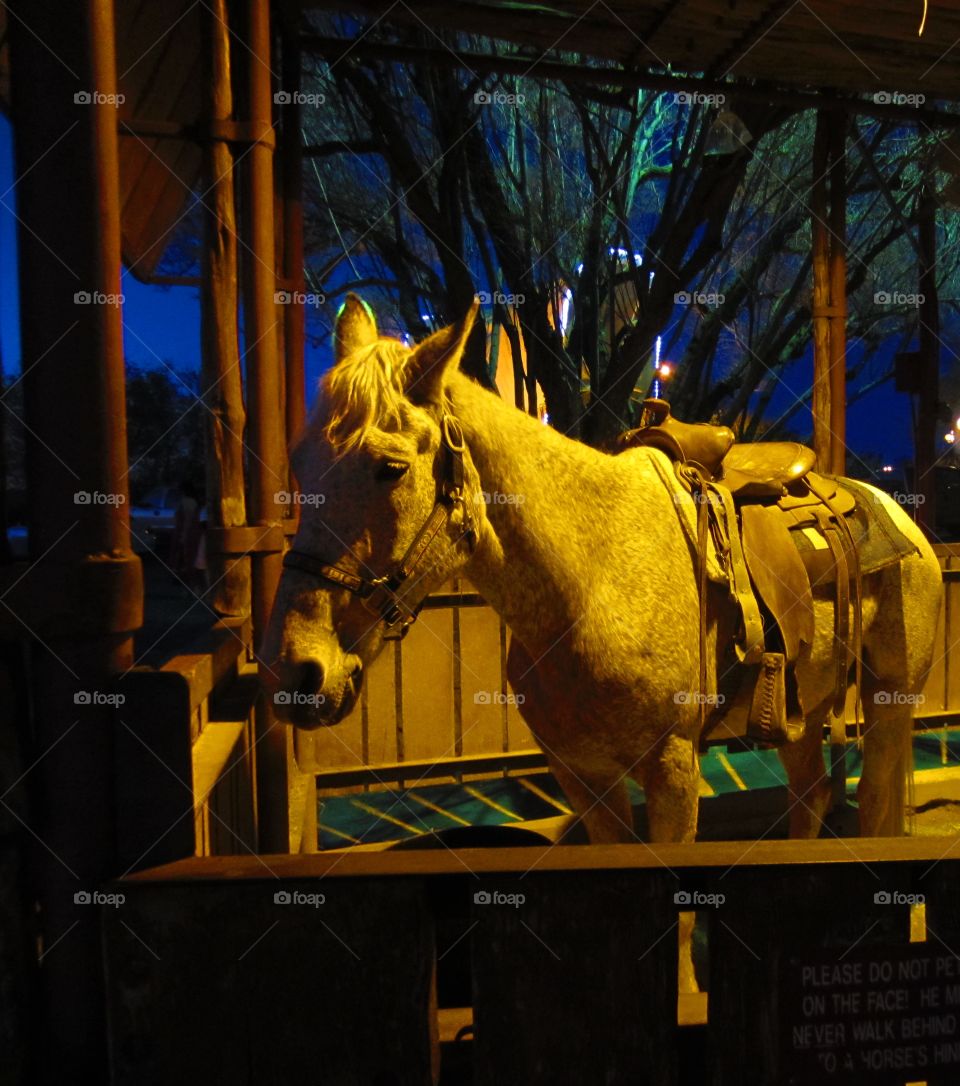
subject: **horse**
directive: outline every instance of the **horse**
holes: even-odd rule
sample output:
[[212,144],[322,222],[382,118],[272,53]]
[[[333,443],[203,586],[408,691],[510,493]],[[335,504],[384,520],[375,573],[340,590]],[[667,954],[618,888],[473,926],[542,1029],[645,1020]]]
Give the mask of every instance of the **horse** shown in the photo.
[[[290,459],[302,493],[323,495],[302,505],[302,518],[283,572],[261,653],[261,674],[283,720],[306,729],[338,724],[357,702],[364,671],[388,640],[413,620],[421,600],[456,574],[463,574],[504,619],[512,634],[506,671],[520,710],[592,843],[636,841],[626,780],[631,777],[644,789],[650,842],[693,842],[697,831],[699,704],[685,692],[698,691],[700,603],[696,565],[662,472],[669,465],[663,451],[643,446],[613,455],[573,440],[487,391],[458,368],[477,309],[411,348],[379,335],[372,310],[351,294],[335,323],[335,363],[322,379],[318,403]],[[916,547],[916,554],[864,578],[862,594],[863,769],[857,792],[861,835],[885,836],[903,833],[906,786],[911,765],[911,704],[929,668],[942,589],[939,565],[925,537],[896,501],[876,490],[898,528]],[[835,689],[833,597],[814,592],[814,642],[804,647],[796,667],[810,697],[801,738],[779,749],[788,779],[790,835],[816,837],[832,796],[821,744]],[[689,945],[694,913],[680,919],[679,989],[697,990]],[[707,638],[711,690],[731,631],[714,615]]]

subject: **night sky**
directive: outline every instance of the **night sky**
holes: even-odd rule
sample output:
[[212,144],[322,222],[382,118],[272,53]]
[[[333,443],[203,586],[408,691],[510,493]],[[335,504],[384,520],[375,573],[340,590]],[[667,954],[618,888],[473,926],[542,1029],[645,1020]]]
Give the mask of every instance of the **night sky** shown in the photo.
[[[161,367],[164,363],[178,371],[197,371],[200,361],[200,318],[198,290],[183,287],[167,288],[143,285],[127,272],[123,273],[125,353],[129,364],[142,368]],[[848,416],[848,444],[855,453],[879,455],[893,464],[912,457],[911,414],[910,397],[894,392],[892,379],[849,408]],[[6,378],[20,369],[16,271],[16,221],[8,208],[14,208],[11,126],[6,118],[0,117],[0,190],[3,194],[0,209],[0,341]],[[771,401],[771,419],[790,411],[796,397],[809,386],[811,361],[808,356],[789,369],[783,378],[783,386]],[[331,360],[328,341],[307,349],[308,405],[318,377]],[[809,409],[803,408],[793,413],[789,427],[800,434],[809,430]],[[309,329],[314,335],[323,333],[322,326]],[[848,470],[855,472],[853,457]]]

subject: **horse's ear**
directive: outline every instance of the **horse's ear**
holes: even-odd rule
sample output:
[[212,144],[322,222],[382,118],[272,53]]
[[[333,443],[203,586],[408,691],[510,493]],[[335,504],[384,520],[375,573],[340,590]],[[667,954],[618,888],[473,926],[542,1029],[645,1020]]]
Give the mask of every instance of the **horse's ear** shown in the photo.
[[358,349],[373,344],[378,338],[376,322],[371,308],[354,293],[348,293],[337,315],[335,329],[335,363],[339,363],[346,357]]
[[458,367],[479,309],[479,301],[476,297],[471,307],[461,321],[438,331],[415,347],[405,366],[405,390],[408,397],[415,402],[439,402],[450,373]]

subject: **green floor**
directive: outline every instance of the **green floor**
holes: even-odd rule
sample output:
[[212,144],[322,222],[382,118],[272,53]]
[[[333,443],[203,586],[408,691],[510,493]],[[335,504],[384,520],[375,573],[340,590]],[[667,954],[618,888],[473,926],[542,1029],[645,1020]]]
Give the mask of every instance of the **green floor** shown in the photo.
[[[523,777],[498,778],[459,785],[426,785],[410,788],[322,798],[318,810],[320,849],[339,848],[352,844],[394,842],[426,833],[458,827],[504,825],[557,816],[567,809],[566,798],[548,773],[538,773]],[[716,746],[701,758],[701,774],[716,796],[745,790],[777,788],[785,784],[785,773],[775,750],[732,752]],[[960,735],[939,732],[918,734],[914,740],[914,765],[916,771],[960,765]],[[855,743],[848,745],[847,775],[852,781],[860,776],[861,754]],[[633,804],[643,804],[643,792],[630,782]]]

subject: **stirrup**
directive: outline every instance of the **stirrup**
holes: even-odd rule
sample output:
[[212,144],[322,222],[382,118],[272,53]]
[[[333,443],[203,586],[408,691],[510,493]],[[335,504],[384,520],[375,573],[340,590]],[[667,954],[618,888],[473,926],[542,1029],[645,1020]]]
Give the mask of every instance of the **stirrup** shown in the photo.
[[785,676],[785,654],[768,652],[763,654],[748,717],[746,733],[747,737],[756,741],[775,746],[780,746],[799,739],[803,732],[803,721],[801,717],[788,718]]

